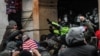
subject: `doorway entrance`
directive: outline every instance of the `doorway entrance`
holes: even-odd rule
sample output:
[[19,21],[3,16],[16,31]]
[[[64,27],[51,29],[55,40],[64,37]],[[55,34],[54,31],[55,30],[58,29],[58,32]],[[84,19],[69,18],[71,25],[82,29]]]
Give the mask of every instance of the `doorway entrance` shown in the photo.
[[79,24],[76,22],[79,22],[79,19],[78,21],[77,16],[81,14],[82,15],[83,15],[93,23],[98,26],[95,28],[98,29],[99,28],[98,25],[99,20],[98,15],[98,0],[58,0],[58,7],[57,5],[58,11],[58,18],[61,18],[59,19],[64,20],[64,15],[67,15],[68,21],[68,23],[75,24]]

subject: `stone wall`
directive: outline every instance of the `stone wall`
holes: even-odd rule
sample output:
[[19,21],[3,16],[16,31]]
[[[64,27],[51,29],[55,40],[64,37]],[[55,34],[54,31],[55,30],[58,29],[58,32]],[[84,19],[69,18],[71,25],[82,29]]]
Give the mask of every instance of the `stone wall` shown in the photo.
[[[57,21],[57,8],[55,7],[46,7],[40,6],[40,18],[39,16],[40,20],[40,29],[49,29],[49,25],[47,21],[47,18],[51,20],[52,21]],[[44,31],[40,31],[40,35],[44,34],[48,34],[50,32],[47,30],[42,30]]]
[[[22,24],[23,22],[23,27],[25,30],[29,30],[33,29],[33,22],[32,18],[30,18],[32,14],[33,6],[33,0],[23,0],[22,4],[23,2],[22,6],[23,10],[22,19],[23,17],[23,21]],[[33,35],[33,31],[29,31],[31,32],[26,32],[24,33],[30,36],[28,37],[32,37],[30,38],[34,39]]]
[[8,24],[7,16],[6,11],[6,5],[4,1],[5,0],[0,0],[0,44],[2,39],[2,38],[4,34],[6,27]]

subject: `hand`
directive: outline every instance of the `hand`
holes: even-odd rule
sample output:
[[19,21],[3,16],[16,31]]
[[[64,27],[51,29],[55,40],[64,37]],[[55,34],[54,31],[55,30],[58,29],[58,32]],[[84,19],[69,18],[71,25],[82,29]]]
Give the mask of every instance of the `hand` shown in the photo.
[[19,56],[20,51],[16,51],[12,53],[12,56]]
[[48,24],[51,24],[51,22],[48,18],[47,20]]
[[38,56],[42,56],[41,55],[37,49],[32,49],[32,53],[33,51],[34,55]]

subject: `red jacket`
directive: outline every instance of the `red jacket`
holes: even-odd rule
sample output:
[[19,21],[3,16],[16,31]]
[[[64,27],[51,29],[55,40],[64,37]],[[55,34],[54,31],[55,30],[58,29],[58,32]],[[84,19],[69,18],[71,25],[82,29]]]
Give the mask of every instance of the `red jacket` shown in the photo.
[[97,30],[95,34],[95,36],[96,36],[98,41],[97,46],[99,50],[100,48],[100,30]]

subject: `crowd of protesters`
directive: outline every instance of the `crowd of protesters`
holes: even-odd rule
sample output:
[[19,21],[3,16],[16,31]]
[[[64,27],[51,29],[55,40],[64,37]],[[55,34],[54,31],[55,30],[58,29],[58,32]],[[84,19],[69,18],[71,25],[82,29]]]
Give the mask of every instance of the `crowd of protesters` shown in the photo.
[[31,55],[40,56],[40,54],[38,50],[38,47],[35,41],[30,38],[27,34],[23,34],[24,30],[18,30],[17,27],[18,27],[16,22],[12,20],[8,23],[10,24],[8,25],[5,33],[2,41],[0,47],[0,56],[18,56],[16,55],[22,56],[26,56]]
[[[6,29],[6,31],[3,37],[3,39],[0,45],[0,56],[100,56],[100,30],[98,29],[94,29],[96,26],[90,19],[93,15],[93,18],[97,19],[96,9],[94,9],[94,14],[90,16],[89,17],[89,13],[86,14],[86,16],[80,15],[77,16],[77,20],[79,24],[73,24],[75,25],[69,24],[71,23],[67,21],[69,20],[67,16],[69,15],[64,15],[66,16],[62,19],[64,20],[59,19],[58,22],[50,21],[48,18],[47,21],[50,26],[50,30],[49,28],[50,34],[46,35],[41,35],[40,40],[39,42],[36,41],[32,39],[26,34],[24,34],[25,29],[24,31],[23,29],[19,30],[17,24],[14,20],[10,20],[9,23],[9,24]],[[98,22],[96,21],[95,21],[96,23]],[[88,17],[89,19],[87,19]]]

